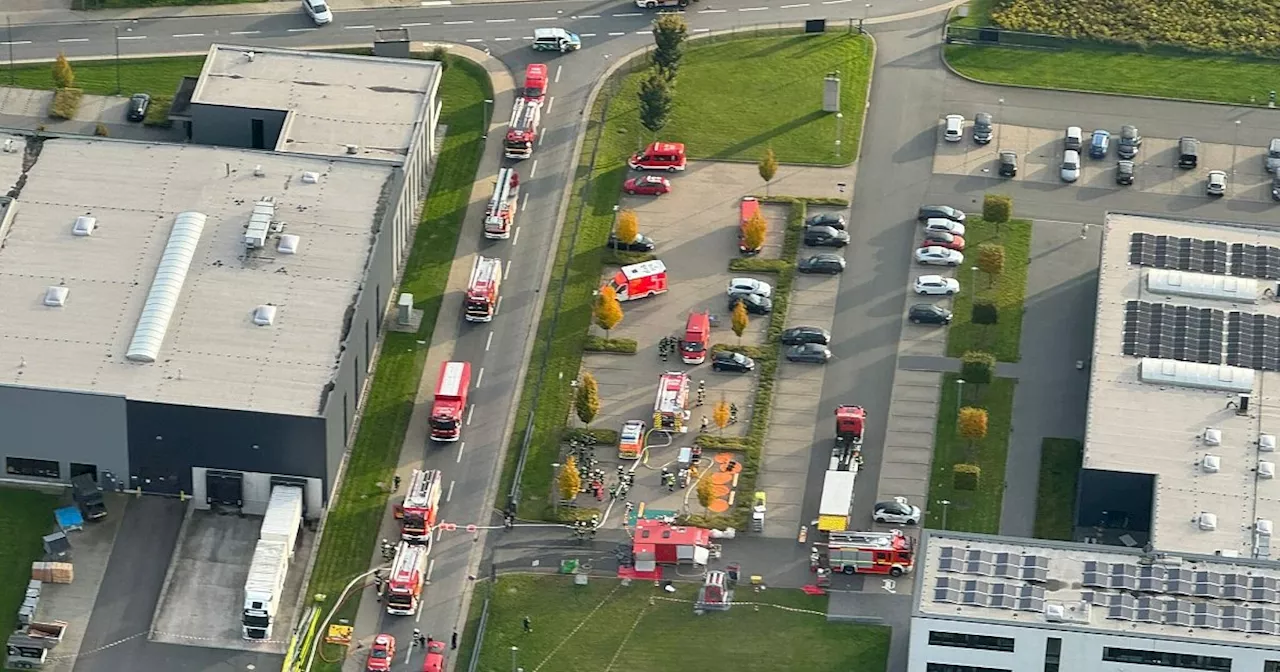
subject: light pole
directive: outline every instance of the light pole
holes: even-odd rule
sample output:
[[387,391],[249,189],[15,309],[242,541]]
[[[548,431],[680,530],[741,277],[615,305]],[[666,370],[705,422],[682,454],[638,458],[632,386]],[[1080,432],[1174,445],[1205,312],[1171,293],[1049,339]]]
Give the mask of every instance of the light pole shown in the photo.
[[114,30],[115,69],[116,81],[116,96],[121,95],[121,91],[120,52],[120,43],[119,26],[113,26]]
[[561,467],[561,463],[555,462],[551,464],[553,471],[552,489],[553,497],[553,512],[558,512],[558,504],[562,497],[562,493],[559,490],[559,471]]
[[12,85],[16,84],[16,73],[14,70],[14,43],[12,35],[12,23],[10,17],[6,17],[6,35],[8,48],[8,52],[10,83]]
[[486,139],[490,124],[490,107],[494,104],[494,100],[490,99],[483,99],[483,120],[482,139]]
[[971,292],[974,292],[976,296],[976,272],[978,271],[978,267],[975,265],[970,267],[970,276]]
[[937,503],[942,506],[942,530],[947,530],[947,520],[948,508],[951,503],[950,500],[944,499],[936,501]]
[[997,131],[997,148],[999,152],[1001,143],[1002,131],[1003,107],[1005,100],[1004,98],[998,98],[998,111],[997,118],[995,123],[998,124],[996,131]]
[[869,12],[872,7],[872,3],[866,3],[864,7],[864,18],[863,16],[864,23],[869,17]]
[[959,418],[959,411],[963,404],[963,392],[966,381],[961,378],[956,380],[957,388],[956,418]]
[[1239,134],[1241,126],[1241,120],[1238,119],[1234,121],[1234,137],[1232,149],[1232,167],[1231,174],[1233,182],[1234,182],[1236,175],[1236,164],[1238,144]]
[[837,123],[836,127],[835,146],[836,158],[839,159],[841,154],[842,136],[842,124],[843,116],[842,112],[837,112],[836,117]]
[[516,663],[517,653],[519,649],[517,646],[510,646],[512,666],[512,672],[516,672]]

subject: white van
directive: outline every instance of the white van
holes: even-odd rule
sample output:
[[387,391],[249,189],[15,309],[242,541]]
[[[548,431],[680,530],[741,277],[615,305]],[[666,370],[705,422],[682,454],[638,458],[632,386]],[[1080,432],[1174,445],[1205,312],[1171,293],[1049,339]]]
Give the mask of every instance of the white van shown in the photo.
[[1065,150],[1060,175],[1062,180],[1069,183],[1077,181],[1080,175],[1080,155],[1078,151],[1074,150]]
[[332,13],[325,1],[326,0],[302,0],[304,12],[312,19],[317,26],[324,25],[332,22],[333,18]]

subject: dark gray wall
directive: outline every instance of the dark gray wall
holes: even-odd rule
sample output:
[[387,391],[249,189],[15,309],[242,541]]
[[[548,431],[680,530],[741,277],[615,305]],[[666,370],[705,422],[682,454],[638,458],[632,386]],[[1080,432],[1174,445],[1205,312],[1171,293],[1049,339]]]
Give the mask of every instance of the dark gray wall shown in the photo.
[[190,108],[192,130],[191,141],[196,144],[248,148],[252,148],[252,118],[264,119],[264,149],[273,151],[282,129],[287,113],[281,110],[242,108],[195,103]]
[[59,461],[63,480],[69,480],[70,462],[97,465],[100,478],[103,471],[110,471],[119,479],[125,478],[130,469],[126,413],[126,401],[123,397],[0,385],[0,470],[9,456]]

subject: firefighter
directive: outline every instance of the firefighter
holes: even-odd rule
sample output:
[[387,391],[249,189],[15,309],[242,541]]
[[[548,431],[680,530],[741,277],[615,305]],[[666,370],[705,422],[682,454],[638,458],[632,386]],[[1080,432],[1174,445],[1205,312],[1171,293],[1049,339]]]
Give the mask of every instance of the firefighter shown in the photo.
[[700,433],[704,433],[708,430],[709,424],[709,420],[704,414],[701,419]]
[[401,483],[401,478],[398,474],[393,476],[393,492],[398,491]]
[[523,625],[524,632],[529,633],[533,632],[532,622],[530,616],[524,616],[522,621]]

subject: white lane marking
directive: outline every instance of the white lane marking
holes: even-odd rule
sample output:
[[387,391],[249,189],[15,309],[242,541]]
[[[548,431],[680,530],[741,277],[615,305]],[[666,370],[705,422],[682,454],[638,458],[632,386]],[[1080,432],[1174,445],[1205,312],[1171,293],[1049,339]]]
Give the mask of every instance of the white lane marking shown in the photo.
[[424,0],[420,2],[420,6],[428,7],[433,6],[448,6],[452,4],[451,0]]
[[25,41],[6,41],[0,42],[0,45],[6,46],[10,46],[27,45],[33,43],[30,41],[23,40]]
[[171,37],[177,38],[200,37],[202,37],[206,34],[202,33],[190,33],[186,34],[176,34]]
[[612,32],[608,33],[608,36],[622,36],[626,34],[625,32]]
[[[541,147],[545,138],[545,134],[539,134],[537,142],[537,147]],[[526,196],[527,198],[527,194],[526,192]]]
[[470,405],[466,421],[466,426],[470,426],[474,412],[475,405],[474,403]]
[[520,207],[522,211],[526,209],[529,196],[528,191],[523,195]]
[[[409,645],[406,649],[405,664],[408,664],[411,658],[414,646],[414,642],[412,640]],[[420,603],[418,613],[420,618],[421,610],[421,605]]]
[[498,37],[493,39],[496,42],[502,42],[509,41],[513,38],[507,37]]
[[554,83],[558,83],[560,80],[562,70],[562,66],[558,65],[554,77]]
[[[495,305],[494,315],[499,314],[502,301],[503,297],[501,295]],[[508,273],[512,264],[509,261],[507,268]],[[504,281],[506,278],[504,274]]]
[[484,373],[484,369],[482,366],[479,370],[477,377],[476,382],[474,386],[477,390],[479,388],[482,382]]
[[612,14],[611,16],[615,18],[633,17],[637,16],[641,16],[642,14],[638,12],[632,12],[628,13],[622,13]]
[[433,572],[435,562],[435,558],[430,558],[429,562],[425,577],[429,582]]
[[428,22],[414,22],[412,23],[408,23],[400,24],[400,27],[408,28],[411,27],[423,27],[433,25]]
[[594,37],[598,35],[595,33],[583,33],[579,35],[581,36],[579,37]]
[[[487,337],[485,349],[486,353],[491,349],[494,333],[493,331],[490,331]],[[472,408],[474,409],[474,404]]]
[[739,8],[738,11],[740,12],[763,11],[770,9],[767,7],[751,7],[749,8]]
[[581,19],[596,19],[601,18],[601,15],[580,15],[576,18]]
[[471,20],[461,20],[457,21],[447,21],[443,22],[443,25],[466,25],[475,23]]
[[532,40],[535,38],[532,36],[523,36],[522,39],[525,40]]
[[640,35],[647,35],[651,33],[651,31],[637,31],[633,34]]
[[286,31],[292,33],[303,32],[312,32],[318,30],[317,28],[291,28]]
[[801,8],[810,6],[810,3],[802,3],[798,4],[792,4],[782,5],[779,9],[786,9]]
[[725,13],[728,10],[720,9],[713,9],[711,10],[699,10],[697,13],[702,14]]
[[[415,617],[415,622],[420,622],[420,620],[425,600],[419,598],[418,607]],[[408,653],[411,657],[413,649],[412,643],[408,649]]]
[[549,21],[553,21],[557,20],[557,17],[533,17],[528,19],[528,21],[532,22]]
[[546,111],[549,115],[554,103],[555,97],[553,96],[548,98]]
[[122,40],[140,40],[147,39],[147,36],[120,36],[119,39]]
[[[508,279],[513,263],[512,261],[508,261],[505,268],[503,278],[504,280]],[[498,309],[495,306],[495,316]],[[500,306],[501,297],[499,299],[499,304]]]
[[532,163],[529,176],[530,179],[533,179],[536,174],[537,167],[539,162],[535,159]]
[[518,245],[518,241],[521,228],[518,225],[515,229],[512,239],[512,246]]
[[465,448],[465,442],[459,442],[459,450],[456,458],[455,463],[460,463],[462,458],[463,452]]
[[465,40],[465,42],[470,43],[480,43],[484,41],[482,38],[469,38]]
[[503,19],[488,19],[484,22],[488,24],[491,23],[508,23],[516,21],[514,18],[505,18]]
[[825,5],[844,4],[853,1],[851,0],[826,0],[821,4]]
[[344,29],[372,29],[375,27],[372,25],[355,25],[351,26],[344,26]]
[[255,30],[250,31],[233,31],[228,34],[235,35],[249,35],[258,34],[262,31]]
[[702,28],[698,29],[694,29],[690,32],[699,33],[706,32],[710,32],[711,29],[707,28]]
[[436,541],[437,541],[441,540],[443,535],[443,528],[439,527],[437,528]]
[[[87,38],[65,38],[57,40],[60,43],[84,43],[90,40]],[[176,35],[173,37],[182,37],[184,36]]]
[[451,480],[446,496],[446,502],[451,501],[453,490],[456,482]]

